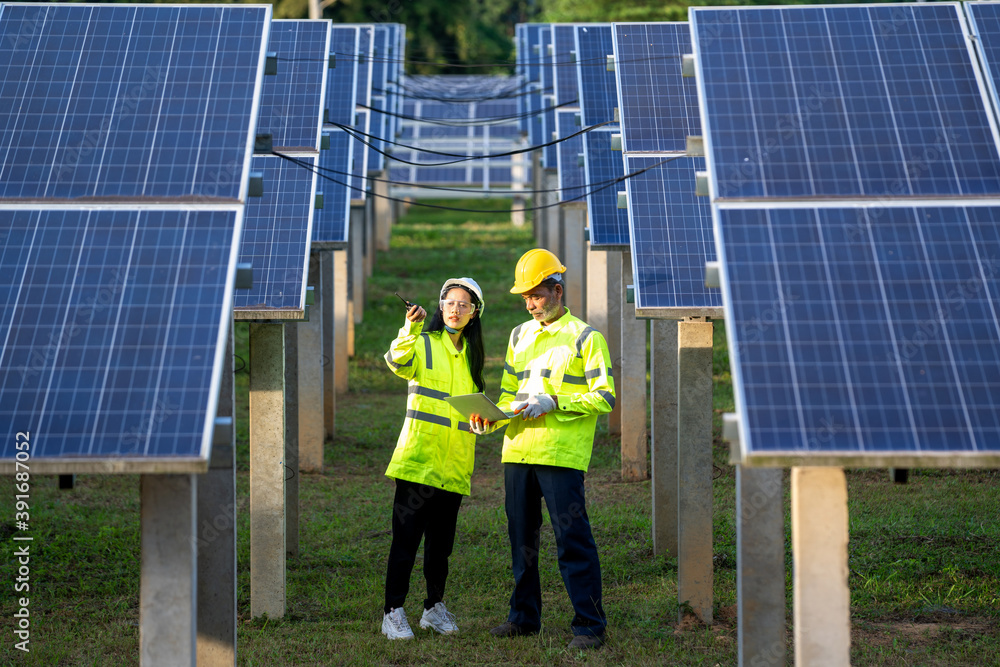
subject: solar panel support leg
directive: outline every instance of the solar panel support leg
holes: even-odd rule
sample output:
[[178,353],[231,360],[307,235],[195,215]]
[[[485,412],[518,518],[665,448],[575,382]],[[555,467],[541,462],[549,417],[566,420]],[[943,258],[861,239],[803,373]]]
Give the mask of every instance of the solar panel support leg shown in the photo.
[[[608,327],[605,333],[611,357],[612,366],[616,378],[620,377],[622,366],[622,322],[621,317],[624,300],[624,287],[622,281],[622,252],[610,251],[606,253],[607,289],[607,316]],[[621,435],[622,429],[622,401],[616,401],[616,405],[609,415],[609,435]],[[619,384],[616,380],[616,392]]]
[[794,651],[796,665],[814,667],[837,667],[850,664],[850,595],[848,585],[848,517],[846,477],[841,467],[792,467],[791,472],[791,517],[793,560]]
[[197,601],[196,476],[192,474],[170,475],[141,475],[141,572],[140,595],[140,648],[142,665],[196,665]]
[[335,379],[336,339],[336,310],[337,288],[334,277],[335,251],[324,251],[317,254],[320,262],[320,301],[319,315],[322,320],[321,334],[322,338],[322,346],[321,355],[323,371],[322,383],[323,391],[323,405],[325,438],[332,439],[335,434],[336,387]]
[[[307,418],[312,416],[315,423],[316,412],[307,416],[300,401],[300,396],[317,404],[321,402],[322,390],[319,386],[319,398],[315,394],[315,386],[300,387],[303,379],[301,371],[310,371],[309,364],[299,364],[299,339],[308,333],[303,330],[310,322],[290,323],[283,326],[284,362],[284,437],[285,539],[286,555],[290,557],[298,556],[299,498],[300,447],[307,427]],[[318,405],[318,416],[320,421],[319,434],[322,439],[322,407]],[[313,317],[310,321],[315,322],[319,318]]]
[[283,324],[254,322],[250,326],[250,512],[251,516],[250,557],[251,617],[266,615],[272,618],[283,618],[285,611],[286,579],[285,508],[284,417],[284,373]]
[[652,532],[654,554],[672,557],[677,557],[678,531],[678,405],[677,322],[673,320],[652,320],[650,336],[650,397],[652,405],[651,420]]
[[[373,184],[366,200],[364,223],[364,273],[365,279],[362,283],[362,298],[367,299],[367,279],[373,275],[375,261],[376,233],[376,225],[377,197],[373,195],[376,189]],[[370,172],[369,177],[377,177],[378,172]]]
[[[322,314],[325,307],[321,279],[320,254],[314,253],[310,256],[308,283],[314,287],[314,300],[309,321],[290,325],[290,332],[296,335],[293,343],[298,347],[295,356],[289,355],[290,361],[297,360],[298,418],[297,449],[298,467],[294,472],[323,472],[323,450],[325,431],[325,414],[323,384],[323,349],[324,319]],[[291,387],[292,379],[289,367],[286,371],[286,381]],[[293,416],[295,408],[289,404],[289,417]],[[289,540],[294,538],[289,524]],[[289,470],[288,477],[293,475]]]
[[[634,303],[621,303],[621,365],[616,377],[615,389],[621,409],[621,478],[626,481],[636,481],[648,478],[648,430],[646,381],[647,321],[636,319]],[[632,265],[630,253],[622,253],[621,278],[623,284],[632,280]]]
[[349,245],[351,252],[351,301],[353,308],[353,324],[361,324],[363,320],[364,304],[365,260],[365,216],[366,209],[363,201],[358,205],[352,204],[350,211]]
[[382,252],[386,252],[390,249],[392,215],[391,206],[392,202],[388,199],[389,193],[389,187],[386,181],[388,175],[387,170],[376,174],[378,180],[372,181],[374,192],[374,201],[375,249]]
[[[542,150],[535,150],[531,152],[532,168],[532,187],[533,193],[532,198],[533,206],[536,207],[542,203],[543,196],[541,192],[544,185],[544,179],[541,164]],[[532,212],[533,222],[533,229],[536,247],[543,247],[544,243],[543,230],[545,215],[543,210],[535,210]]]
[[[525,212],[518,209],[523,209],[525,205],[525,200],[523,196],[519,194],[524,189],[525,172],[524,168],[525,158],[525,153],[519,153],[511,156],[511,189],[513,193],[511,208],[511,224],[516,227],[523,227],[525,223]],[[526,144],[523,140],[519,144],[520,149]]]
[[[211,667],[232,666],[236,663],[237,618],[236,577],[236,491],[234,429],[230,420],[229,446],[214,445],[209,471],[197,477],[197,538],[198,542],[197,563],[197,665]],[[221,417],[232,417],[234,413],[234,332],[231,326],[224,362],[217,413]]]
[[559,255],[562,262],[570,269],[565,276],[566,284],[565,304],[575,316],[581,317],[585,311],[586,297],[585,291],[587,263],[586,242],[584,236],[587,212],[585,204],[574,202],[561,205],[564,246],[563,254]]
[[334,388],[337,394],[346,393],[348,389],[348,360],[349,356],[348,339],[353,323],[350,316],[348,283],[349,279],[348,250],[338,250],[333,253],[334,257],[333,278],[335,288],[334,293],[334,338],[335,352],[333,360],[335,381]]
[[712,447],[712,376],[713,322],[683,321],[678,324],[678,478],[680,527],[678,537],[678,602],[688,604],[691,611],[705,624],[712,625],[713,602]]
[[783,493],[783,470],[776,468],[748,468],[736,465],[737,590],[738,612],[738,653],[740,666],[785,665],[785,589]]
[[542,193],[540,198],[542,206],[547,206],[539,211],[543,216],[542,241],[541,247],[548,249],[562,258],[560,244],[560,226],[559,221],[560,211],[559,207],[554,205],[558,202],[558,193],[554,191],[558,186],[558,172],[554,169],[545,169],[543,173],[543,189],[548,191]]

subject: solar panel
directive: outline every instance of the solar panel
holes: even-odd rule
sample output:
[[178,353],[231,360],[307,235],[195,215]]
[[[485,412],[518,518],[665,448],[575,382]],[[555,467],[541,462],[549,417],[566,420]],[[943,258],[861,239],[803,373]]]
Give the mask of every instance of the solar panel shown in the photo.
[[[239,291],[234,292],[234,315],[235,319],[278,318],[300,319],[304,313],[308,264],[316,188],[315,172],[279,157],[260,155],[252,159],[252,169],[263,174],[264,196],[249,199],[245,209],[243,231],[239,255],[241,262],[251,262],[253,269],[253,288]],[[297,158],[315,168],[316,157]]]
[[[366,200],[368,161],[368,146],[355,138],[352,150],[354,158],[351,171],[353,175],[351,182],[350,195],[353,200]],[[360,134],[362,138],[368,141],[367,135],[370,129],[368,112],[357,111],[356,115],[357,121],[354,126],[354,130]]]
[[273,148],[284,152],[299,151],[318,151],[321,119],[324,106],[327,64],[326,56],[329,52],[330,22],[319,20],[274,20],[271,25],[268,50],[275,53],[279,59],[277,75],[265,77],[256,132],[260,134],[271,134]]
[[372,67],[372,78],[371,87],[377,90],[379,94],[384,94],[388,78],[388,59],[387,55],[388,43],[388,26],[381,24],[374,25]]
[[566,202],[573,201],[585,201],[585,175],[581,157],[583,153],[583,135],[569,139],[565,139],[580,130],[578,110],[558,110],[557,115],[558,137],[564,140],[557,144],[558,152],[558,162],[557,166],[560,191],[559,196],[560,201]]
[[328,69],[326,116],[328,122],[350,126],[353,125],[356,102],[355,93],[357,82],[357,74],[358,28],[353,26],[340,26],[334,25],[331,29],[331,38],[330,51],[335,57],[335,66]]
[[0,153],[0,199],[75,199],[209,197],[239,201],[245,197],[245,173],[255,125],[270,18],[270,6],[175,6],[50,4],[4,5],[0,31],[0,133],[4,138]]
[[790,464],[804,459],[842,465],[996,465],[1000,457],[1000,317],[996,303],[1000,303],[1000,207],[993,205],[897,207],[874,201],[818,207],[810,204],[758,207],[715,206],[729,351],[741,424],[740,443],[743,459]]
[[386,104],[385,96],[373,96],[371,105],[373,109],[370,113],[369,130],[373,137],[369,138],[371,145],[368,149],[368,171],[379,172],[384,169],[384,155],[381,151],[385,151],[386,147],[383,138],[388,136],[387,131],[387,115],[382,112]]
[[686,148],[686,137],[701,135],[696,85],[693,79],[681,77],[681,60],[683,55],[691,52],[690,29],[688,23],[615,23],[613,37],[618,99],[622,129],[622,150],[629,152],[684,152]]
[[624,168],[631,174],[650,168],[626,181],[630,247],[633,260],[636,312],[639,317],[717,317],[721,315],[722,295],[719,289],[705,287],[705,263],[716,259],[715,243],[712,232],[711,207],[707,198],[695,195],[695,170],[704,170],[704,159],[673,154],[626,155]]
[[[555,88],[553,58],[549,53],[552,46],[552,27],[546,24],[541,31],[541,79],[544,92],[541,99],[542,108],[550,109],[542,114],[542,143],[547,144],[553,141],[557,129],[555,109]],[[556,169],[558,161],[558,149],[556,145],[548,145],[543,150],[543,163],[546,168]]]
[[[232,301],[239,205],[223,210],[40,210],[7,208],[0,210],[0,343],[0,426],[8,433],[31,431],[32,472],[47,473],[87,470],[98,472],[193,472],[208,459]],[[0,444],[0,458],[9,462],[15,457],[13,436]]]
[[553,24],[552,28],[553,34],[554,51],[552,59],[557,105],[566,105],[579,106],[579,92],[578,88],[575,63],[577,62],[575,37],[576,27],[572,24]]
[[588,217],[590,233],[590,243],[593,248],[627,247],[629,243],[629,234],[627,212],[626,208],[617,208],[617,193],[625,187],[623,183],[612,184],[608,182],[623,177],[625,174],[621,151],[611,150],[611,130],[599,129],[583,134],[587,191]]
[[346,184],[350,182],[354,140],[344,131],[337,129],[329,131],[330,139],[330,149],[321,151],[319,161],[320,175],[317,181],[317,190],[324,195],[323,207],[314,212],[312,232],[312,248],[341,248],[348,240],[350,204],[353,194]]
[[995,108],[1000,108],[1000,60],[1000,5],[993,2],[979,1],[964,4],[971,26],[971,31],[975,38],[975,43],[980,53],[980,59],[986,74],[986,80]]
[[356,86],[356,104],[360,106],[371,106],[371,94],[373,75],[374,28],[370,25],[360,25],[358,29],[359,38],[357,54],[358,70]]
[[614,120],[614,110],[618,104],[617,99],[615,71],[607,71],[606,56],[613,54],[612,24],[587,24],[576,26],[576,48],[578,56],[577,72],[583,126],[589,126]]
[[544,137],[544,122],[541,113],[535,113],[546,106],[543,102],[543,86],[541,80],[541,40],[542,24],[528,24],[526,28],[528,51],[526,55],[526,72],[530,93],[526,98],[528,110],[532,113],[528,120],[528,133],[530,145],[537,146],[545,142]]
[[691,9],[699,91],[706,125],[705,135],[713,198],[722,198],[959,196],[1000,194],[1000,161],[995,124],[987,111],[986,96],[957,4],[925,4],[911,5],[802,6],[765,9]]

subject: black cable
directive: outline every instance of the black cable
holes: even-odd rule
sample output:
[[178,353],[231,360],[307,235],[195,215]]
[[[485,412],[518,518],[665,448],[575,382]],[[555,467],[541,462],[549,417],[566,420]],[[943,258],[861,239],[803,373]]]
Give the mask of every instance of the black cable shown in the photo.
[[[402,203],[430,208],[460,212],[487,213],[508,213],[534,211],[554,207],[567,202],[579,200],[613,186],[619,182],[632,178],[666,163],[687,156],[685,155],[678,155],[674,157],[664,159],[650,166],[618,178],[601,187],[589,191],[581,195],[550,204],[532,207],[524,207],[520,209],[499,210],[485,209],[472,209],[429,204],[424,202],[412,201],[386,195],[381,195],[373,192],[368,194],[379,198]],[[367,192],[366,190],[319,173],[313,165],[289,156],[271,151],[275,155],[307,169],[321,178],[356,191]]]
[[[507,157],[532,151],[555,145],[596,129],[603,126],[616,123],[616,121],[606,121],[588,127],[565,137],[542,144],[497,154],[473,156],[454,154],[411,146],[372,135],[338,123],[332,123],[333,127],[338,127],[355,139],[380,154],[397,162],[422,167],[446,166],[468,161]],[[420,163],[402,159],[380,149],[361,137],[367,137],[384,143],[402,147],[407,150],[448,157],[453,156],[460,159],[435,163]]]

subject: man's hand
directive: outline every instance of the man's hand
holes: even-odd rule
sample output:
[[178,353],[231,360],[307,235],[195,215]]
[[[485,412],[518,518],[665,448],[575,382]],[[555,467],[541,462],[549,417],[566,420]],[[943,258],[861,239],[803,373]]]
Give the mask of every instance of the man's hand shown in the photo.
[[515,408],[515,412],[520,411],[523,419],[535,419],[540,417],[556,408],[556,401],[552,396],[545,394],[539,394],[528,398],[521,409]]
[[490,422],[484,419],[479,414],[474,414],[469,417],[470,431],[477,435],[482,435],[486,434],[490,426]]

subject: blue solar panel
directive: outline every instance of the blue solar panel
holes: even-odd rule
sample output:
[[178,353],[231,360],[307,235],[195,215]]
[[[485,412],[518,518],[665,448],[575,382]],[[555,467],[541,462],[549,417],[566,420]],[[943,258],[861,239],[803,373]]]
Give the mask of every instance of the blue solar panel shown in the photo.
[[610,185],[609,181],[623,177],[625,174],[621,151],[612,151],[611,144],[612,131],[600,129],[589,132],[583,135],[588,196],[587,197],[591,247],[628,246],[629,237],[627,209],[617,207],[617,192],[625,189],[624,182]]
[[554,37],[553,71],[554,75],[556,96],[556,105],[570,104],[574,106],[579,106],[579,93],[576,74],[576,57],[575,28],[574,24],[554,24],[552,28]]
[[[353,165],[351,171],[354,175],[351,180],[350,197],[355,200],[366,200],[368,161],[368,146],[355,138],[353,148]],[[357,122],[354,126],[354,130],[361,135],[362,139],[369,140],[364,135],[368,134],[370,129],[369,116],[367,112],[358,111],[356,114]]]
[[384,95],[388,77],[388,63],[387,50],[388,26],[380,24],[374,26],[372,68],[372,78],[371,87],[377,91],[375,94]]
[[707,126],[705,132],[714,198],[958,196],[1000,193],[1000,153],[972,52],[962,24],[959,4],[931,4],[725,9],[726,13],[692,7],[692,33],[696,35],[697,79]]
[[637,313],[674,317],[707,316],[716,317],[721,314],[722,295],[719,289],[705,287],[705,267],[707,261],[715,261],[716,253],[712,230],[711,207],[706,197],[695,195],[695,170],[704,170],[704,158],[660,154],[656,155],[626,156],[626,169],[629,174],[652,168],[627,180],[629,233],[635,280],[635,300]]
[[330,51],[335,57],[335,67],[329,69],[326,92],[327,100],[327,122],[353,126],[356,101],[355,94],[358,69],[357,65],[358,35],[357,27],[332,26]]
[[[249,199],[245,209],[242,241],[239,256],[241,262],[251,262],[253,269],[253,288],[235,291],[233,301],[236,319],[254,317],[251,313],[275,317],[275,311],[304,311],[306,291],[305,277],[307,272],[316,188],[316,174],[311,170],[279,157],[262,155],[253,157],[252,169],[263,174],[264,196]],[[297,158],[314,168],[317,160],[313,157]]]
[[277,75],[265,77],[256,132],[260,134],[271,134],[274,149],[286,152],[307,150],[318,151],[321,119],[324,106],[325,81],[327,69],[326,56],[329,51],[329,22],[317,20],[274,20],[271,25],[268,50],[275,53],[279,59]]
[[371,105],[374,110],[370,111],[369,130],[373,137],[368,139],[372,145],[368,149],[368,171],[381,172],[384,167],[384,156],[382,152],[386,149],[383,138],[387,136],[387,115],[381,112],[385,108],[386,102],[383,96],[373,96]]
[[[560,201],[585,201],[584,196],[586,191],[583,187],[586,179],[584,170],[580,157],[583,153],[583,135],[561,141],[558,145],[558,174],[560,191],[559,195]],[[557,115],[558,138],[563,139],[577,132],[581,129],[578,124],[578,110],[558,110]]]
[[[33,472],[35,463],[114,460],[159,459],[178,464],[208,458],[231,302],[239,212],[234,210],[193,211],[163,210],[0,210],[0,322],[0,427],[8,433],[31,431]],[[15,456],[13,435],[0,444],[0,459],[10,461]]]
[[583,125],[588,126],[614,120],[614,108],[618,106],[617,97],[615,72],[607,70],[607,56],[613,54],[612,24],[589,24],[576,26],[578,63],[577,72]]
[[317,248],[327,248],[344,244],[348,241],[350,203],[354,192],[347,187],[350,179],[354,140],[344,131],[334,128],[330,133],[330,148],[320,152],[320,175],[317,181],[317,190],[324,195],[324,207],[315,211],[313,220],[312,247]]
[[682,78],[681,66],[682,56],[691,52],[690,29],[688,23],[649,23],[645,24],[614,24],[614,47],[623,150],[630,152],[684,152],[686,148],[686,136],[701,136],[696,84],[692,78]]
[[0,198],[218,197],[235,200],[245,196],[245,169],[256,115],[270,15],[270,6],[146,6],[54,4],[4,5],[0,27],[0,133]]
[[356,105],[370,106],[373,75],[374,27],[370,25],[363,25],[358,27],[359,38],[357,55],[358,59],[358,70],[356,86]]
[[716,208],[716,235],[719,240],[729,350],[741,427],[740,441],[745,456],[787,453],[803,457],[889,457],[910,454],[944,454],[962,456],[991,456],[995,466],[1000,448],[1000,314],[996,311],[1000,298],[1000,206],[936,206],[896,208],[875,203],[837,207]]
[[976,44],[981,55],[980,60],[987,75],[986,80],[993,99],[995,109],[1000,107],[1000,4],[992,2],[980,1],[965,3],[965,8],[968,14]]
[[526,75],[530,92],[526,98],[528,110],[531,114],[528,120],[528,134],[530,145],[537,146],[544,143],[544,123],[542,115],[538,111],[546,106],[543,102],[543,86],[541,80],[541,40],[542,24],[528,24],[526,28],[526,33],[528,49],[526,55]]
[[[544,92],[542,98],[542,108],[550,109],[542,114],[542,143],[547,144],[553,141],[557,131],[556,117],[554,108],[555,92],[553,57],[549,53],[552,43],[552,29],[551,25],[544,25],[541,31],[541,37],[540,50],[542,54],[541,79]],[[558,161],[558,149],[556,145],[548,145],[543,150],[543,163],[546,168],[556,169]]]

